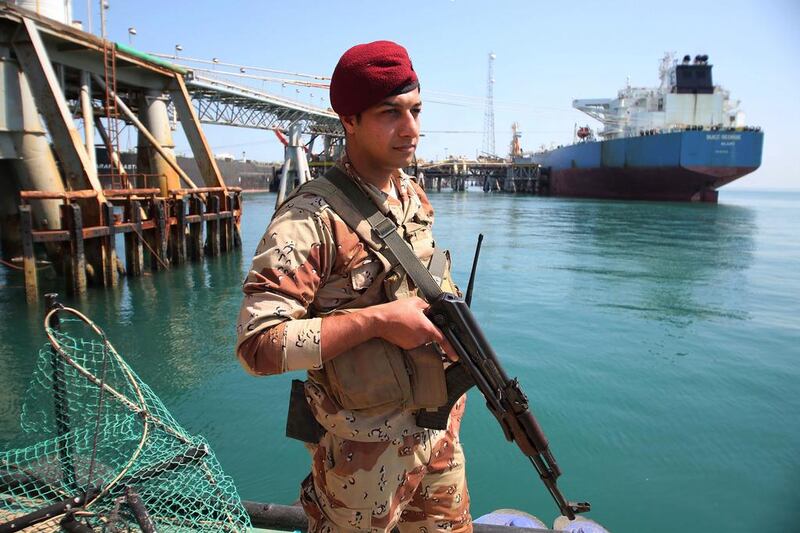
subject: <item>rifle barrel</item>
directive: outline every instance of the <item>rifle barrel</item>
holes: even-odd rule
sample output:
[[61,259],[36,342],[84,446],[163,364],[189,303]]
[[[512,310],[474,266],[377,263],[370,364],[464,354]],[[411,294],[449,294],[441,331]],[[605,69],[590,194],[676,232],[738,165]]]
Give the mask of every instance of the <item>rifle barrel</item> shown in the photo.
[[465,302],[467,306],[471,306],[472,297],[478,261],[482,244],[483,238],[484,237],[482,233],[479,233],[476,248],[474,255],[472,267],[467,289],[465,298]]

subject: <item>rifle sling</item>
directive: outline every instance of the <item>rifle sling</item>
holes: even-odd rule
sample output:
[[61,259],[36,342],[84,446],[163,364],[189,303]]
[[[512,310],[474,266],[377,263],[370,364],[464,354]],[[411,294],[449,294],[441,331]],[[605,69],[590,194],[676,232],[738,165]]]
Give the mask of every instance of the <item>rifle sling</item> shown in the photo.
[[418,258],[409,245],[397,231],[397,225],[382,213],[376,205],[344,171],[334,166],[324,176],[341,191],[352,205],[366,220],[378,238],[386,246],[381,251],[394,265],[399,263],[414,284],[418,288],[425,300],[432,304],[443,292],[429,271]]
[[[420,291],[428,303],[432,303],[444,293],[431,272],[425,268],[408,244],[399,234],[394,223],[379,211],[376,205],[349,176],[337,167],[333,167],[324,176],[335,186],[340,189],[353,206],[368,222],[372,229],[385,246],[381,251],[391,263],[399,263]],[[461,363],[454,363],[446,370],[447,392],[448,398],[446,404],[436,409],[419,411],[415,419],[420,427],[435,429],[446,429],[451,411],[455,403],[475,382]],[[439,266],[434,264],[447,258],[432,258],[431,270],[439,270]]]

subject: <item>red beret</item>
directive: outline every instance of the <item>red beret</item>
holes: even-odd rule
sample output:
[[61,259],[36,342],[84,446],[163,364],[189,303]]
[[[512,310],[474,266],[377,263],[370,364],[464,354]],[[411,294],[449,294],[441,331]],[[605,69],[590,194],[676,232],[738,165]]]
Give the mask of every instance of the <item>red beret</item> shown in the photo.
[[335,112],[341,116],[355,115],[374,105],[389,96],[406,93],[418,87],[419,83],[406,49],[396,43],[389,41],[377,41],[369,43],[356,45],[345,52],[340,59],[332,75],[330,86],[330,101]]

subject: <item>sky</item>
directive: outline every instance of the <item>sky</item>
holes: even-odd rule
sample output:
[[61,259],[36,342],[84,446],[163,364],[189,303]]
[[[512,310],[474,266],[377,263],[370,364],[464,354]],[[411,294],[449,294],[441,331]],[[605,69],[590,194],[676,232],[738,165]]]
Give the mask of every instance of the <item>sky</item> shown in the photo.
[[[421,81],[423,138],[417,151],[420,158],[431,159],[452,155],[474,156],[482,149],[489,52],[494,52],[494,104],[496,153],[506,154],[511,138],[511,123],[519,122],[523,150],[530,151],[545,145],[571,143],[575,124],[596,127],[600,124],[570,107],[573,98],[614,98],[629,77],[633,86],[658,86],[658,64],[665,52],[709,56],[715,83],[729,90],[733,99],[740,100],[749,125],[761,126],[765,133],[762,168],[727,187],[758,189],[800,189],[800,167],[795,158],[800,112],[800,5],[797,0],[735,1],[723,2],[673,0],[669,2],[595,1],[546,2],[535,0],[408,0],[397,2],[354,0],[293,2],[264,0],[213,2],[174,0],[108,0],[108,37],[146,51],[174,54],[176,44],[181,44],[180,56],[255,66],[329,76],[342,53],[352,45],[386,38],[405,45]],[[283,160],[283,148],[272,132],[208,125],[205,130],[214,152],[267,161]],[[253,82],[257,88],[324,107],[329,105],[326,90],[282,88],[279,83]],[[93,31],[99,34],[99,1],[74,1],[72,17],[88,23],[87,10],[91,6]],[[175,135],[176,151],[189,153],[188,143],[179,132]],[[128,27],[136,28],[136,36],[129,36]]]

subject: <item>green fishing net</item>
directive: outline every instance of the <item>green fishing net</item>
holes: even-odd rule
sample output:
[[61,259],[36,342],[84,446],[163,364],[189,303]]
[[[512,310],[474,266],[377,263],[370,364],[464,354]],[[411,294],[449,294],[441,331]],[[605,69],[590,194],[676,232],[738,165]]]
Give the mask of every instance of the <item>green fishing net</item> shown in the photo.
[[145,531],[247,531],[251,524],[231,479],[225,474],[204,438],[188,434],[174,419],[155,393],[135,374],[91,321],[73,309],[63,308],[49,314],[45,322],[50,343],[40,350],[34,375],[26,394],[21,417],[23,430],[39,442],[29,447],[0,452],[0,533],[18,531],[27,524],[27,531],[57,531],[63,529],[104,532]]

